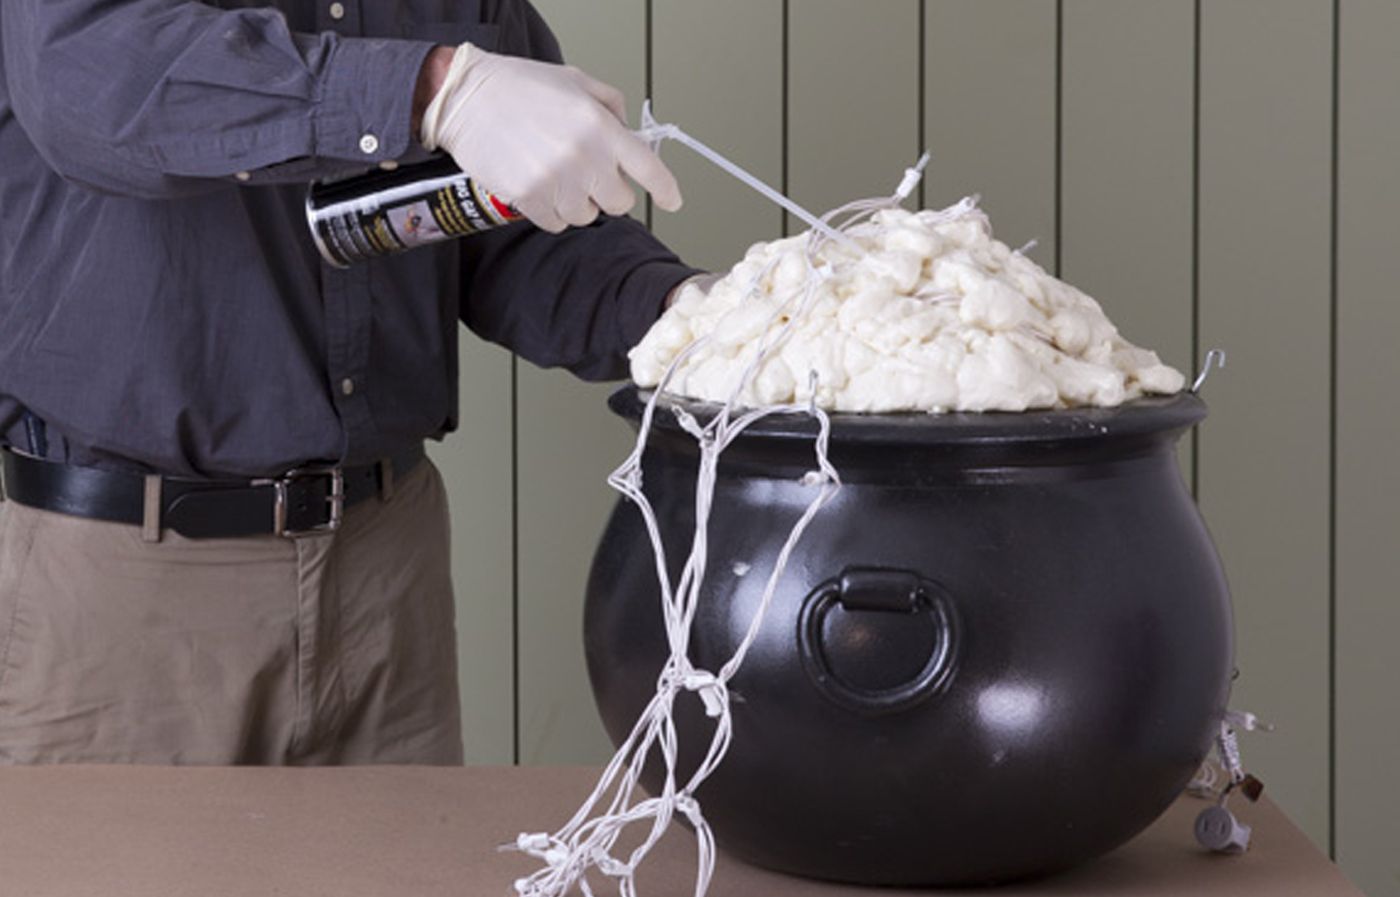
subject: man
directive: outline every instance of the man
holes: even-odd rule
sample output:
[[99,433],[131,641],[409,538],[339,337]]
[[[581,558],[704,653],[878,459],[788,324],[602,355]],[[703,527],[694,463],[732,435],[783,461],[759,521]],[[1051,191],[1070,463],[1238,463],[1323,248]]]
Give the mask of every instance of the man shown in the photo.
[[[560,62],[556,41],[526,0],[286,0],[250,8],[235,0],[6,0],[0,11],[0,427],[7,500],[0,515],[0,763],[67,762],[239,763],[462,762],[446,511],[441,480],[422,455],[422,441],[456,428],[457,322],[539,364],[563,366],[590,380],[622,376],[624,351],[644,334],[675,287],[695,274],[626,217],[634,178],[666,209],[681,199],[668,170],[621,122],[621,95]],[[306,230],[303,203],[307,181],[426,158],[436,147],[534,221],[339,271],[322,263]]]

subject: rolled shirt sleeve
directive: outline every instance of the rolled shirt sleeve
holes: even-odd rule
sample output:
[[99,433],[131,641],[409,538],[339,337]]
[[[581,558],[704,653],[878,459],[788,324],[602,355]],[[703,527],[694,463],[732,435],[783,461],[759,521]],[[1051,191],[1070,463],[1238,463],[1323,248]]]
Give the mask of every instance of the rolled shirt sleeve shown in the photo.
[[17,119],[48,163],[65,177],[103,191],[154,199],[202,192],[238,181],[290,182],[343,173],[345,169],[413,155],[417,148],[410,126],[414,86],[432,42],[292,32],[282,11],[266,8],[223,10],[187,0],[5,0],[4,63]]
[[585,380],[620,380],[628,375],[627,354],[661,315],[667,295],[683,281],[701,272],[684,264],[634,219],[604,217],[593,225],[554,235],[520,224],[461,240],[465,283],[462,319],[475,334],[504,346],[540,367],[563,367]]

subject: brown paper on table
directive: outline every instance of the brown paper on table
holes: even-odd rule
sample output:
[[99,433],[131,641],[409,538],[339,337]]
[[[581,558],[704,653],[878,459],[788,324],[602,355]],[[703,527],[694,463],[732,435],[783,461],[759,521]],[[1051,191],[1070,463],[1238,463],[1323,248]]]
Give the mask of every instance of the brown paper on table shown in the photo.
[[[495,850],[521,832],[552,831],[568,819],[593,786],[599,770],[572,768],[337,768],[301,769],[103,767],[0,768],[0,897],[512,897],[514,880],[539,868],[531,857]],[[1269,800],[1231,806],[1255,831],[1251,852],[1234,858],[1206,853],[1193,843],[1192,822],[1205,803],[1186,797],[1133,843],[1085,867],[1050,879],[991,890],[874,890],[812,882],[761,871],[720,853],[711,897],[897,897],[907,894],[977,897],[1076,895],[1080,897],[1208,897],[1214,895],[1273,897],[1361,897],[1359,893]],[[694,885],[694,837],[678,827],[660,845],[639,876],[642,897],[691,897]]]

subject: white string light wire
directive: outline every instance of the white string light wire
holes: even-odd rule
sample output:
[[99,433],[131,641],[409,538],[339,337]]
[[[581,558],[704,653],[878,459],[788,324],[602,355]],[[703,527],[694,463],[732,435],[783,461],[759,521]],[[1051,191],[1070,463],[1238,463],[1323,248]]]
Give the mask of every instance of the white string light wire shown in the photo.
[[[726,401],[704,424],[679,406],[670,409],[683,429],[696,439],[700,449],[695,491],[695,527],[687,560],[676,583],[671,582],[666,550],[654,509],[643,488],[642,460],[659,403],[677,369],[707,338],[698,339],[674,360],[646,404],[633,452],[607,481],[640,510],[652,546],[670,655],[659,677],[655,694],[602,774],[595,789],[569,821],[555,833],[525,833],[503,849],[521,850],[543,862],[542,868],[514,884],[519,897],[564,897],[576,889],[586,897],[595,897],[590,872],[610,880],[622,897],[637,897],[636,872],[679,812],[692,825],[697,841],[696,897],[705,896],[715,869],[715,840],[695,794],[723,760],[733,736],[729,686],[755,641],[793,551],[814,518],[841,489],[841,478],[828,459],[831,421],[815,400],[819,384],[814,371],[808,383],[809,401],[739,411],[736,406],[744,389],[811,307],[833,272],[832,263],[818,263],[819,251],[833,243],[855,252],[833,263],[839,266],[858,259],[863,250],[848,232],[881,210],[898,206],[910,196],[921,179],[928,157],[909,170],[893,196],[853,202],[818,218],[675,126],[656,123],[647,107],[640,135],[656,143],[668,138],[688,146],[812,226],[806,245],[807,278],[774,311],[759,347]],[[801,481],[815,492],[780,550],[743,640],[726,663],[716,671],[695,668],[690,658],[690,636],[709,565],[708,533],[720,456],[745,430],[764,419],[779,414],[808,414],[816,420],[815,467]],[[700,767],[682,783],[678,769],[678,735],[673,716],[676,699],[685,693],[695,693],[715,727]],[[665,775],[659,793],[648,798],[640,785],[644,764],[659,753]],[[618,840],[633,825],[647,826],[643,843],[619,857]],[[950,221],[975,208],[975,201],[965,201],[939,214]],[[752,296],[776,260],[749,287]]]

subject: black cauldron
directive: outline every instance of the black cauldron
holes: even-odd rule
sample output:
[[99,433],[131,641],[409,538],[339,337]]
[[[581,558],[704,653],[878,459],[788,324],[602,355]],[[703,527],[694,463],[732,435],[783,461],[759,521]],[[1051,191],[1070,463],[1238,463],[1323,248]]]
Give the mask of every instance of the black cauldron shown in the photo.
[[[1174,445],[1207,411],[1198,397],[1140,399],[1119,408],[1010,414],[832,415],[831,458],[846,486],[815,520],[791,560],[757,642],[732,685],[734,724],[732,749],[697,795],[724,849],[759,865],[804,876],[869,884],[944,886],[997,883],[1062,869],[1111,850],[1147,827],[1179,795],[1206,754],[1225,708],[1232,675],[1232,619],[1221,563],[1178,469]],[[710,534],[710,568],[693,632],[692,660],[697,668],[715,671],[731,656],[748,626],[777,553],[814,491],[799,480],[813,467],[814,422],[804,415],[762,421],[733,443],[721,462]],[[610,737],[620,743],[650,699],[667,654],[652,553],[638,510],[620,501],[604,533],[589,581],[585,618],[586,656],[599,709]],[[643,469],[677,576],[692,534],[697,446],[668,413],[659,408]],[[688,693],[676,703],[684,767],[693,770],[714,729],[697,698]],[[611,408],[636,424],[648,395],[628,386],[611,396]],[[666,400],[705,419],[715,407]]]

